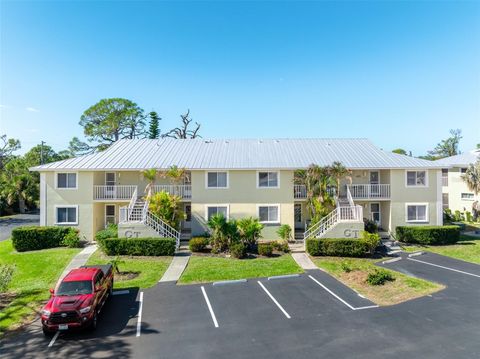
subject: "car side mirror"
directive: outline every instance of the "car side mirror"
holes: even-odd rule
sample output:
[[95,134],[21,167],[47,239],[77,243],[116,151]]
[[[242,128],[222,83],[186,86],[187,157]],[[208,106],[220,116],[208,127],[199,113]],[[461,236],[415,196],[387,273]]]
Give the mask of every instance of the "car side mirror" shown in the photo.
[[49,291],[52,296],[54,293],[54,289],[52,288],[50,288]]

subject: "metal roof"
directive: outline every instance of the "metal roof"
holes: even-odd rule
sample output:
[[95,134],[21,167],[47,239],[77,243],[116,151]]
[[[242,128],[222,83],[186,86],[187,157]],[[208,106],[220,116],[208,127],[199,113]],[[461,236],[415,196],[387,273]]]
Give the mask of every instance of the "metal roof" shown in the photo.
[[465,167],[479,160],[480,160],[480,148],[475,150],[469,151],[461,154],[441,159],[434,161],[438,164],[442,165],[458,167],[462,166]]
[[38,171],[77,170],[141,170],[149,168],[166,169],[173,165],[191,170],[212,169],[287,169],[307,168],[312,163],[322,166],[330,165],[337,160],[349,169],[431,168],[440,168],[439,163],[384,151],[376,147],[368,139],[216,139],[212,140],[202,139],[171,139],[163,138],[157,140],[145,139],[119,140],[105,151],[47,164],[31,168]]

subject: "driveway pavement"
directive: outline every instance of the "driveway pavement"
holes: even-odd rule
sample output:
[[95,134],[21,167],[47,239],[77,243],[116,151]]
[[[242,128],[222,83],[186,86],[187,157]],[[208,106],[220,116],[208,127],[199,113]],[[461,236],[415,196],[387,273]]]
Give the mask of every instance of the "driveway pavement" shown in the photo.
[[10,238],[12,230],[17,227],[21,226],[30,225],[39,225],[39,214],[19,214],[15,215],[2,218],[0,216],[0,241],[6,240],[6,239]]
[[141,294],[131,290],[128,294],[114,296],[102,315],[98,330],[92,334],[76,334],[62,333],[53,344],[32,328],[16,336],[5,339],[2,344],[2,358],[66,357],[73,358],[96,357],[174,358],[374,358],[480,358],[480,312],[478,305],[480,294],[480,266],[435,255],[427,254],[409,258],[406,254],[398,261],[384,266],[412,275],[444,283],[448,287],[441,292],[394,306],[378,307],[320,270],[311,270],[300,276],[272,279],[263,278],[223,285],[207,284],[182,286],[163,282]]

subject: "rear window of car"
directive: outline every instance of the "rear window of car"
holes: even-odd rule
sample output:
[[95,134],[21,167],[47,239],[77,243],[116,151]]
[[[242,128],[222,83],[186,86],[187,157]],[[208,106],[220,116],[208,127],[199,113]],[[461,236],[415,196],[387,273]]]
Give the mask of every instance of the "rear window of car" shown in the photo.
[[91,281],[70,281],[66,282],[62,282],[59,286],[55,294],[58,295],[70,295],[89,294],[93,292],[92,284]]

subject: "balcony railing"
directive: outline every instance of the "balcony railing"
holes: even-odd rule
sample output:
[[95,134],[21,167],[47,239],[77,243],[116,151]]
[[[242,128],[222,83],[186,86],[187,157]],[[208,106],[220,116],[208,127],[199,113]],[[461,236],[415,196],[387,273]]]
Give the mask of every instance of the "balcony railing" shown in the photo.
[[172,195],[174,195],[178,196],[183,199],[191,199],[191,185],[154,185],[153,188],[153,193],[164,191]]
[[137,191],[137,185],[94,185],[94,200],[130,200],[135,192]]
[[[304,185],[294,185],[294,199],[306,199],[307,197],[307,193],[306,186]],[[328,187],[327,190],[327,192],[329,195],[334,197],[336,194],[336,188],[334,187]]]
[[353,185],[348,185],[351,195],[353,199],[390,199],[390,184],[351,184]]

